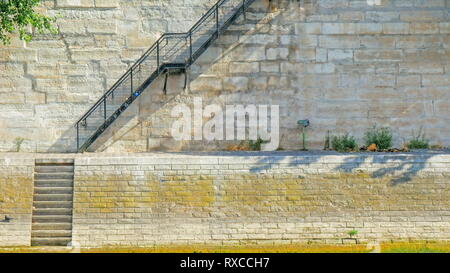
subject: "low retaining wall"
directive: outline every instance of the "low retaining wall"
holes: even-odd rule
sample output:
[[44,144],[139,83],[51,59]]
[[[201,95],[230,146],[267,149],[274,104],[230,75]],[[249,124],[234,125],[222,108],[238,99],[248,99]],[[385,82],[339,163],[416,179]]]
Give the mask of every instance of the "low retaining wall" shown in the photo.
[[[95,154],[75,155],[75,175],[73,229],[73,241],[83,246],[97,247],[111,245],[142,246],[158,246],[195,244],[222,245],[317,243],[346,243],[374,241],[433,240],[450,241],[450,154],[440,153],[408,154],[361,154],[291,153],[274,153],[158,154],[123,154],[117,155]],[[16,218],[9,223],[0,223],[0,245],[29,244],[25,239],[30,237],[31,202],[30,193],[23,197],[26,202],[11,207],[14,202],[5,202],[5,189],[21,170],[5,163],[15,154],[1,156],[0,201],[0,219],[5,213]],[[31,181],[25,179],[24,183],[15,183],[15,188],[8,193],[13,199],[29,193]],[[13,229],[23,234],[23,239],[15,241],[8,235]],[[359,232],[352,238],[347,234],[354,229]],[[42,158],[41,154],[30,157]]]
[[[0,154],[0,246],[30,245],[31,237],[31,224],[33,196],[33,181],[34,159],[28,155],[14,154]],[[10,218],[10,220],[4,218],[6,217]]]

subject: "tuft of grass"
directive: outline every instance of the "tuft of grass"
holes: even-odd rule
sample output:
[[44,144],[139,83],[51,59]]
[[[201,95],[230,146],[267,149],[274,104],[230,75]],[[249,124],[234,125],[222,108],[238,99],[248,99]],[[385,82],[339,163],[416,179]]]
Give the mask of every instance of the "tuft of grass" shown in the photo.
[[24,138],[19,138],[21,137],[15,139],[15,150],[16,152],[20,152],[21,148],[21,146],[25,140]]
[[355,237],[358,233],[358,231],[356,230],[352,230],[348,232],[348,234],[352,239],[354,235]]
[[357,144],[355,138],[347,133],[348,134],[346,134],[342,136],[333,136],[332,139],[332,148],[337,151],[340,152],[348,152],[356,150],[357,146]]
[[407,147],[410,149],[427,149],[430,147],[429,142],[429,140],[425,138],[425,133],[422,132],[422,128],[421,126],[417,135],[414,134],[414,130],[412,134],[412,139],[408,142]]
[[381,245],[382,253],[450,253],[450,244],[446,243],[430,243],[424,242],[426,243],[387,243]]
[[365,135],[365,142],[366,146],[369,146],[373,144],[376,144],[379,150],[383,150],[388,149],[392,147],[392,140],[393,138],[391,129],[387,127],[382,128],[378,128],[374,127],[373,128],[368,130]]
[[261,151],[261,145],[269,142],[270,141],[265,141],[258,137],[259,138],[255,141],[251,140],[248,142],[248,145],[251,151]]

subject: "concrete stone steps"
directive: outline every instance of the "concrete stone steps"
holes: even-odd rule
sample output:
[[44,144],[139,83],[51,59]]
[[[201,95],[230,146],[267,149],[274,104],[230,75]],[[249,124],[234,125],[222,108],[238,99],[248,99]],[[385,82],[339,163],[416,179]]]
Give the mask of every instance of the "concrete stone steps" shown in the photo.
[[57,187],[63,188],[72,187],[73,185],[73,179],[45,179],[41,180],[35,181],[35,187],[41,188],[42,187],[46,187],[59,188]]
[[34,197],[34,201],[72,201],[72,194],[61,194],[51,193],[49,194],[35,194]]
[[32,223],[32,232],[45,231],[58,231],[63,230],[72,232],[72,223]]
[[33,214],[37,216],[38,215],[64,215],[62,216],[72,215],[72,209],[70,208],[37,208],[33,210]]
[[71,223],[72,221],[72,215],[67,215],[69,216],[63,215],[33,215],[32,220],[33,223]]
[[35,194],[44,194],[42,195],[49,194],[72,194],[73,190],[73,187],[59,187],[50,186],[46,187],[35,187]]
[[48,159],[38,159],[35,166],[32,226],[31,246],[65,246],[71,242],[72,226],[73,195],[74,163],[74,159],[60,159],[56,160]]
[[35,167],[35,172],[44,173],[55,173],[53,172],[60,173],[73,173],[74,171],[74,166],[68,165],[39,165]]
[[67,246],[72,240],[71,236],[69,237],[64,237],[44,238],[40,238],[32,237],[32,238],[31,242],[32,246]]
[[34,202],[33,206],[37,209],[38,208],[68,208],[72,209],[73,205],[71,201],[34,201]]
[[71,173],[67,172],[59,173],[56,172],[52,173],[35,173],[35,180],[39,180],[56,179],[73,179],[73,172]]
[[32,235],[35,239],[42,238],[70,238],[72,234],[71,230],[40,230],[38,231],[34,231],[33,230]]

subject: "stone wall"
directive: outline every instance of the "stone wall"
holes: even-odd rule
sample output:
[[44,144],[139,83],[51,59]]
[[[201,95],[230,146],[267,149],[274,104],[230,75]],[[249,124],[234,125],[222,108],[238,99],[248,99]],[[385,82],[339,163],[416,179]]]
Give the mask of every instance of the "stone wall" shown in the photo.
[[[29,245],[31,240],[31,223],[33,195],[33,181],[34,159],[24,155],[2,154],[0,157],[0,245],[3,246]],[[4,217],[9,217],[9,221]]]
[[357,241],[450,240],[450,194],[449,189],[450,155],[332,155],[303,155],[296,153],[259,154],[244,153],[240,154],[207,154],[189,155],[159,154],[135,156],[93,156],[76,159],[73,231],[73,240],[84,246],[126,245],[131,246],[156,246],[197,244],[222,245],[313,243],[354,243],[347,233],[352,230],[358,230]]
[[[75,165],[73,225],[73,241],[83,246],[98,247],[111,245],[142,246],[165,246],[203,244],[214,246],[229,245],[312,243],[325,243],[334,244],[376,241],[396,241],[419,240],[450,241],[450,155],[441,153],[407,154],[354,154],[350,155],[279,152],[274,153],[124,154],[96,154],[74,155]],[[0,246],[30,245],[33,164],[35,159],[73,156],[31,154],[19,155],[7,154],[0,157]],[[349,238],[348,231],[358,230],[356,238]],[[9,222],[1,222],[5,215],[13,219]]]
[[[366,129],[376,125],[393,127],[396,146],[400,146],[422,127],[434,144],[450,146],[449,63],[449,20],[450,0],[421,1],[401,0],[382,0],[380,5],[372,6],[361,0],[274,1],[256,0],[247,14],[245,22],[242,17],[206,52],[190,70],[188,88],[184,93],[182,76],[169,78],[169,95],[162,95],[161,82],[151,86],[122,120],[113,127],[95,147],[97,151],[134,152],[157,150],[210,150],[227,148],[229,142],[174,141],[170,136],[171,121],[170,111],[177,102],[190,102],[194,96],[201,96],[205,103],[231,104],[236,103],[279,104],[281,113],[281,148],[297,150],[300,146],[300,130],[296,124],[296,120],[309,118],[312,124],[309,132],[311,148],[321,148],[327,131],[334,133],[351,132],[361,141]],[[166,31],[184,31],[209,8],[214,1],[140,1],[80,1],[44,1],[49,14],[62,14],[57,24],[61,32],[58,36],[40,35],[27,46],[15,40],[11,46],[0,48],[0,116],[1,150],[7,151],[13,149],[16,138],[25,138],[22,151],[73,151],[75,134],[73,124],[95,101],[160,34]]]

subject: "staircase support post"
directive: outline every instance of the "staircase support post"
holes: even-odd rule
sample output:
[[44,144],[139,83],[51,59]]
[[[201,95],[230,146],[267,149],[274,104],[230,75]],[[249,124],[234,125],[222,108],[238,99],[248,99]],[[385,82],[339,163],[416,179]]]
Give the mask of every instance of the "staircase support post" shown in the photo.
[[104,111],[104,120],[106,121],[107,116],[106,113],[106,97],[104,97],[103,105]]
[[169,73],[168,69],[165,75],[165,78],[163,90],[164,95],[167,95],[167,84]]
[[79,123],[76,124],[77,138],[77,151],[78,151],[80,147],[79,146],[80,139],[79,138]]
[[216,6],[216,12],[215,10],[216,16],[216,27],[217,37],[219,37],[219,7],[217,3]]
[[131,68],[130,76],[131,86],[131,94],[133,94],[133,69]]
[[159,74],[160,59],[160,49],[159,44],[159,40],[158,38],[157,45],[157,71]]
[[192,54],[193,56],[192,47],[192,32],[189,32],[190,46],[190,54],[189,65],[191,65],[193,61],[192,58],[193,57]]

